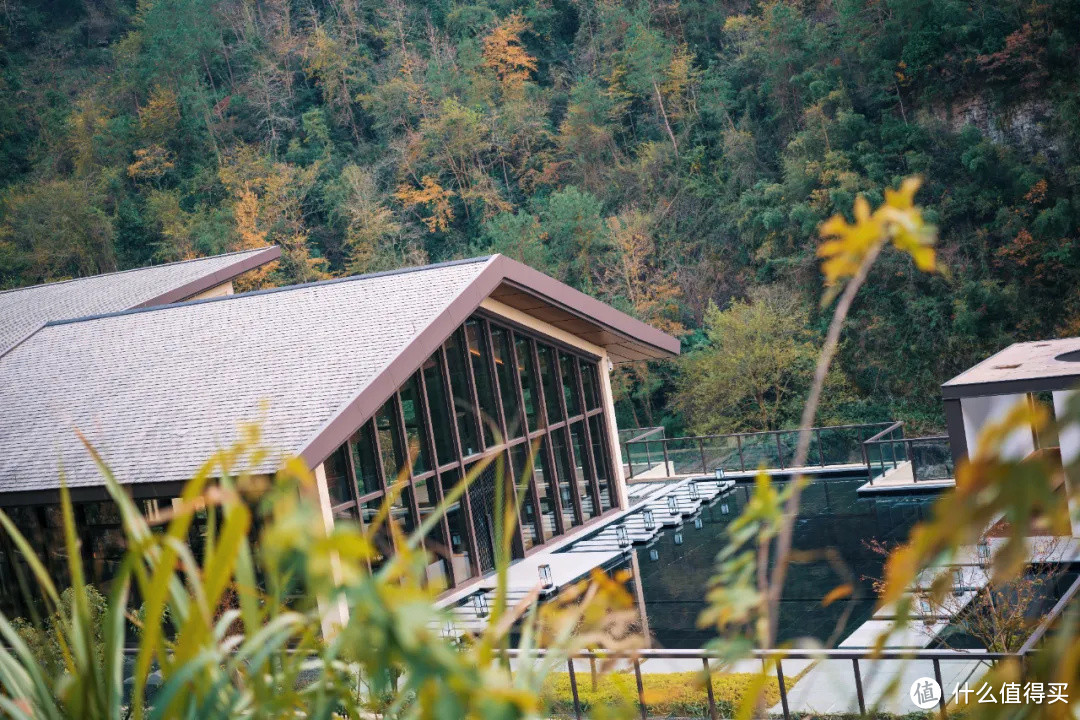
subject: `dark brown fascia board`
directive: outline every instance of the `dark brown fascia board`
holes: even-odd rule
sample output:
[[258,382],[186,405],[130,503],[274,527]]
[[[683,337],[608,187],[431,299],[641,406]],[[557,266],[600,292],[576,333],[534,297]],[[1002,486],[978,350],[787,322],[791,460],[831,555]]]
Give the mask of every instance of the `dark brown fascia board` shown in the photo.
[[1080,374],[996,381],[986,382],[950,385],[946,384],[941,386],[943,400],[1038,392],[1072,390],[1080,386]]
[[[0,492],[0,507],[36,505],[58,505],[61,500],[60,490],[56,488],[42,488],[34,490],[20,490]],[[125,484],[121,485],[134,500],[153,499],[171,499],[181,495],[186,482],[170,481]],[[111,496],[105,485],[87,485],[67,488],[72,502],[94,502],[111,500]]]
[[575,314],[585,316],[615,333],[655,348],[659,357],[678,355],[679,340],[662,332],[529,267],[501,255],[495,255],[488,259],[479,274],[425,327],[349,402],[318,430],[299,450],[299,455],[312,469],[322,462],[359,429],[458,327],[462,325],[501,284],[510,282],[564,307]]
[[280,258],[281,254],[281,247],[273,245],[240,259],[236,262],[207,275],[198,278],[137,305],[131,309],[137,309],[170,304],[184,300],[238,277],[244,273]]

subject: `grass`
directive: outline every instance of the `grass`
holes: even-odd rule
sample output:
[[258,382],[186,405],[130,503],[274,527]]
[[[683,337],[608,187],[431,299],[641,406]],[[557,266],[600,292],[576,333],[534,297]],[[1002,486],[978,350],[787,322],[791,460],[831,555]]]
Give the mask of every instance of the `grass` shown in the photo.
[[[708,698],[703,671],[673,673],[643,673],[644,700],[649,716],[705,718],[709,717]],[[601,676],[595,690],[588,672],[576,672],[579,699],[584,713],[600,716],[608,710],[615,711],[637,705],[637,690],[635,676],[631,671],[616,672]],[[758,675],[751,673],[712,673],[712,684],[719,717],[731,717],[747,692],[753,688]],[[541,695],[553,717],[574,717],[573,697],[568,673],[554,673],[548,677]],[[770,707],[780,701],[779,690],[774,680],[770,680],[764,691],[766,707]],[[798,678],[786,678],[785,684],[790,692]]]

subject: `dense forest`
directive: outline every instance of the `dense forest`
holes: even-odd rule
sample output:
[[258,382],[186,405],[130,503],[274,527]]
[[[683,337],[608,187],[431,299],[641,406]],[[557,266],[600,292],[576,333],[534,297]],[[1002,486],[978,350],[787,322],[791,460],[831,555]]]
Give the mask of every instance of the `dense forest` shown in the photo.
[[[816,250],[818,224],[862,194],[875,204],[906,175],[925,178],[918,199],[938,228],[946,275],[925,276],[900,254],[884,255],[854,310],[824,412],[825,420],[907,419],[924,428],[941,422],[937,385],[957,370],[1014,340],[1080,333],[1080,2],[1074,0],[822,0],[818,2],[669,0],[0,0],[0,287],[10,287],[275,243],[285,248],[280,264],[248,285],[288,283],[501,251],[682,336],[687,361],[630,368],[619,377],[624,423],[667,424],[672,431],[789,425],[797,412],[808,361],[825,325]],[[769,397],[770,413],[723,412],[742,407],[738,388],[702,398],[703,376],[727,364],[724,341],[754,344],[773,338],[789,353],[782,396]]]

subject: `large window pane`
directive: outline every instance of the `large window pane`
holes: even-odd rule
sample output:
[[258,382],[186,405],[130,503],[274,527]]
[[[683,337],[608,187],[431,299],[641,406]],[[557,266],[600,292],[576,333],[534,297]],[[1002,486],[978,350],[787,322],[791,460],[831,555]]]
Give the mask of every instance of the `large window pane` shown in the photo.
[[540,374],[543,386],[549,424],[557,423],[563,419],[560,401],[560,395],[562,391],[554,358],[555,351],[551,347],[537,343],[538,356],[540,367]]
[[383,500],[382,497],[363,503],[361,511],[362,521],[366,532],[373,543],[376,555],[371,561],[373,571],[379,568],[393,552],[392,540],[385,519],[374,533],[370,529],[382,506]]
[[360,497],[380,490],[380,486],[377,471],[377,462],[373,438],[373,424],[369,421],[352,437],[351,444],[354,469],[356,473],[357,492]]
[[559,358],[563,391],[568,415],[572,417],[582,413],[581,405],[575,370],[575,359],[570,355],[563,353],[559,353]]
[[459,329],[450,337],[445,346],[450,377],[452,398],[460,436],[463,455],[467,456],[479,453],[481,449],[478,439],[475,410],[469,383],[464,354],[464,344],[462,340],[462,334]]
[[348,472],[348,466],[345,446],[343,445],[328,457],[323,463],[331,504],[336,505],[351,501],[353,497],[349,485],[351,481]]
[[605,511],[617,505],[614,485],[611,481],[611,474],[606,451],[606,426],[601,415],[594,415],[588,419],[599,488],[601,509]]
[[375,425],[378,437],[379,446],[384,474],[388,486],[393,484],[404,465],[404,455],[402,443],[395,418],[396,410],[392,397],[377,412]]
[[561,428],[551,432],[551,440],[557,466],[559,497],[562,507],[563,526],[567,528],[578,525],[574,508],[573,496],[571,486],[574,477],[570,462],[565,429]]
[[469,355],[471,361],[478,399],[481,411],[480,422],[487,447],[494,445],[495,439],[494,428],[498,428],[498,411],[496,405],[493,373],[489,361],[487,350],[486,333],[481,321],[471,320],[466,323],[466,333]]
[[[442,522],[438,520],[424,537],[424,546],[429,555],[426,569],[428,582],[437,587],[447,587],[451,585],[450,566],[452,555],[447,541]],[[434,477],[416,483],[415,489],[420,521],[422,524],[433,515],[438,505],[437,481]]]
[[505,329],[492,326],[492,338],[496,368],[502,404],[507,426],[507,432],[510,439],[520,437],[524,434],[521,419],[521,412],[517,398],[517,377],[514,371],[512,354],[510,344],[509,332]]
[[520,519],[524,549],[528,550],[542,543],[542,538],[539,532],[539,525],[540,519],[534,506],[531,490],[531,469],[528,465],[530,447],[528,443],[521,443],[511,448],[511,460],[515,481],[516,492],[521,496],[520,511]]
[[445,385],[440,364],[437,353],[425,363],[422,370],[427,391],[428,406],[432,424],[432,428],[435,444],[435,450],[438,464],[442,465],[457,459],[454,452],[452,436],[453,430],[449,413]]
[[575,477],[582,506],[582,513],[585,518],[599,516],[599,508],[594,497],[592,482],[592,474],[586,454],[586,441],[583,422],[579,421],[571,424],[570,430],[575,466]]
[[[407,536],[415,529],[415,525],[410,507],[412,494],[411,486],[406,484],[397,495],[390,507],[390,519],[397,527],[403,536]],[[388,490],[388,495],[393,494]]]
[[[478,575],[479,571],[469,549],[468,534],[468,523],[461,497],[447,507],[446,514],[450,535],[449,544],[455,581],[458,585],[464,580]],[[440,476],[443,486],[444,494],[448,494],[459,484],[461,477],[459,471],[453,470]]]
[[420,406],[419,377],[415,375],[400,389],[400,398],[406,436],[406,447],[411,457],[415,457],[412,463],[413,474],[419,474],[431,469],[428,458],[426,429],[422,423],[423,417]]
[[547,438],[542,438],[538,441],[533,441],[529,443],[530,452],[533,453],[533,474],[538,496],[541,521],[546,537],[550,538],[559,534],[556,519],[556,505],[554,491],[552,487],[553,475],[547,471]]
[[518,369],[523,391],[523,399],[525,412],[530,430],[538,430],[539,422],[539,399],[537,373],[534,364],[531,345],[530,341],[519,335],[515,335],[516,352],[518,359]]
[[596,363],[589,361],[580,361],[583,388],[584,390],[586,408],[590,410],[596,409],[600,406],[599,393],[599,384]]

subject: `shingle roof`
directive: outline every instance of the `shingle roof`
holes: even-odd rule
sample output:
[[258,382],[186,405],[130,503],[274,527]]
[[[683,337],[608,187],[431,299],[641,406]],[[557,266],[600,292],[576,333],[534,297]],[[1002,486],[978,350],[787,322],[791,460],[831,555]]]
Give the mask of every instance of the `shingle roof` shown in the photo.
[[[0,361],[0,492],[57,488],[57,461],[61,460],[69,487],[101,484],[100,475],[73,432],[76,427],[93,443],[123,483],[187,480],[215,449],[233,441],[239,422],[259,419],[264,400],[269,404],[261,427],[267,448],[293,453],[348,400],[368,384],[420,330],[436,318],[485,265],[483,260],[205,300],[46,326]],[[273,470],[281,456],[270,459],[266,470]]]
[[260,420],[263,440],[271,454],[261,471],[273,471],[284,454],[299,454],[311,467],[323,460],[361,425],[486,298],[498,295],[526,308],[525,293],[546,303],[522,312],[550,313],[551,322],[587,334],[610,351],[664,358],[678,352],[678,340],[507,257],[495,256],[51,323],[0,358],[0,493],[57,489],[59,464],[70,488],[101,485],[101,477],[74,431],[77,427],[101,454],[122,483],[180,482],[188,479],[215,450],[232,443],[242,422]]
[[149,305],[162,304],[186,298],[229,280],[245,271],[274,259],[280,255],[280,248],[272,247],[232,253],[16,289],[0,292],[0,355],[49,322],[58,320],[112,312]]

